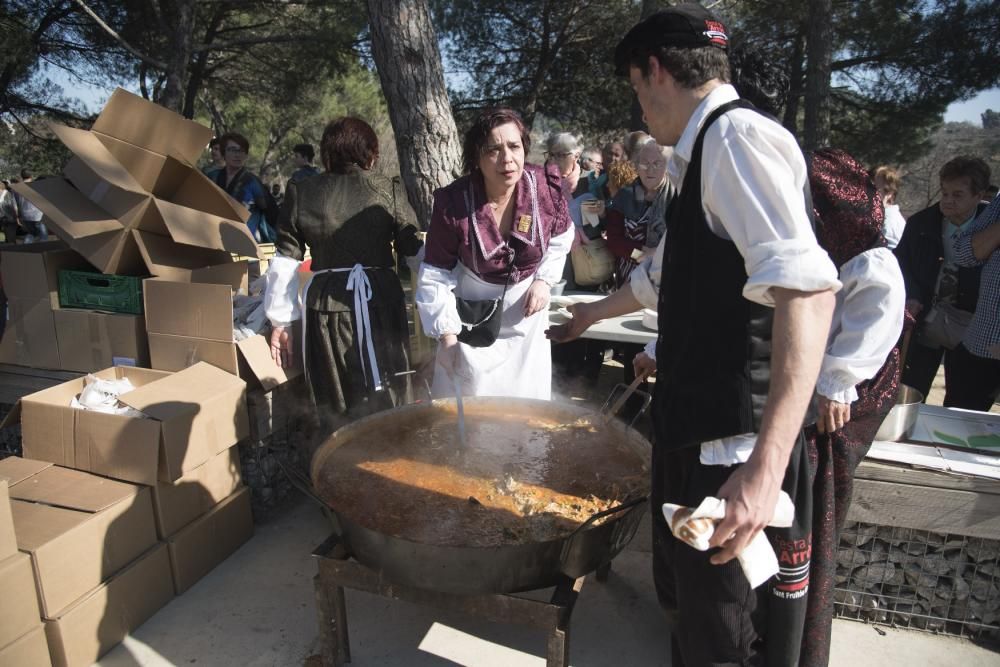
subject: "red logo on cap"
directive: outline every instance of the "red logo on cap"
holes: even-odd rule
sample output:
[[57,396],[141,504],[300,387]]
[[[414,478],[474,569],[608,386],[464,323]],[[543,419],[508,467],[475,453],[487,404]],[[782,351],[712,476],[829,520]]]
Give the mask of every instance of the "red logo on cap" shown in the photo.
[[725,47],[728,45],[728,37],[724,26],[721,22],[705,20],[706,29],[704,33],[711,43],[716,46]]

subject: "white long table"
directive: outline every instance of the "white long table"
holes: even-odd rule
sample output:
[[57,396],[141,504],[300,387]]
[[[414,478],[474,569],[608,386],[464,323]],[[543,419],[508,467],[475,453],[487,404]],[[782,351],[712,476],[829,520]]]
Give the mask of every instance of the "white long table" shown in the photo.
[[[642,311],[600,321],[591,326],[581,337],[585,338],[617,342],[645,344],[657,338],[657,332],[643,325]],[[570,319],[558,310],[569,300],[590,301],[598,299],[602,296],[587,292],[569,292],[559,297],[553,296],[549,314],[550,325],[563,324]]]

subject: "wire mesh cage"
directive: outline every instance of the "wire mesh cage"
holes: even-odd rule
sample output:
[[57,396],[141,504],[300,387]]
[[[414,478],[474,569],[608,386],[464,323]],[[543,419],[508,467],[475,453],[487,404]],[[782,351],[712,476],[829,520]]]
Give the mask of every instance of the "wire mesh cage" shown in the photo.
[[1000,642],[1000,541],[897,527],[849,522],[842,533],[837,559],[835,591],[835,616],[895,626],[992,642]]

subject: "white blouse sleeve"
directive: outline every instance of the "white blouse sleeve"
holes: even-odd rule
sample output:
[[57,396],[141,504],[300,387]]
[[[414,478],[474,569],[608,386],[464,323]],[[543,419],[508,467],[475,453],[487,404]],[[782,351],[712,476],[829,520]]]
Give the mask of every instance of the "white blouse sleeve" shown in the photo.
[[541,280],[552,286],[562,279],[565,260],[570,250],[575,234],[575,227],[571,225],[566,231],[551,238],[547,250],[543,256],[535,273],[535,279]]
[[461,264],[456,263],[454,270],[447,270],[423,262],[419,269],[415,302],[423,328],[428,336],[437,338],[447,334],[459,334],[463,328],[458,314],[455,297],[452,290],[457,286],[457,273]]
[[831,400],[843,403],[850,403],[858,399],[855,385],[874,376],[898,341],[902,328],[904,316],[905,290],[902,275],[894,255],[886,248],[877,248],[858,255],[840,268],[840,278],[843,288],[838,294],[829,341],[817,383],[817,392]]
[[630,274],[630,287],[635,298],[646,308],[656,310],[658,306],[659,292],[663,255],[667,237],[665,233],[661,238],[655,252],[646,254],[643,260]]
[[301,317],[299,298],[299,275],[298,270],[300,262],[289,257],[277,255],[270,260],[267,273],[265,277],[265,292],[264,303],[266,316],[274,327],[287,326]]

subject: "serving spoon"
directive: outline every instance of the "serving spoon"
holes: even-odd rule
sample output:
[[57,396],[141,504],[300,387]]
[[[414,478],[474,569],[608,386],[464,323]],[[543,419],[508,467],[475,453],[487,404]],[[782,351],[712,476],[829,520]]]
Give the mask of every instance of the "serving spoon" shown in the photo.
[[458,377],[454,377],[453,380],[456,392],[456,398],[458,422],[458,435],[460,445],[465,446],[466,442],[464,410],[462,395],[462,389],[461,382]]

